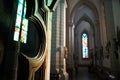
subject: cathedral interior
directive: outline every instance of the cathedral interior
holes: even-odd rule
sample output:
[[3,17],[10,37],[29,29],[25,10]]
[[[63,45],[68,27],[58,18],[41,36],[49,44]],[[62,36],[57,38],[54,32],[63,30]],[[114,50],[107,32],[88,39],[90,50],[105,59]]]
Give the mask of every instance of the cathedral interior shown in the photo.
[[120,0],[0,0],[0,80],[120,80]]

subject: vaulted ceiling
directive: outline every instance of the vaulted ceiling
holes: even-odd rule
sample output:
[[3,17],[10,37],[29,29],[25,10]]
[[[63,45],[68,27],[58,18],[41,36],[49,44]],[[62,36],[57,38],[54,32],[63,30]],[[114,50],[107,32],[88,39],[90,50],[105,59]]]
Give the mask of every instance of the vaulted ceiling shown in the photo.
[[67,4],[67,12],[71,15],[68,15],[72,17],[76,14],[75,13],[80,6],[81,8],[81,4],[82,6],[83,4],[87,6],[93,10],[95,14],[96,17],[98,17],[99,11],[98,12],[100,5],[100,4],[102,1],[103,0],[99,1],[101,0],[66,0]]

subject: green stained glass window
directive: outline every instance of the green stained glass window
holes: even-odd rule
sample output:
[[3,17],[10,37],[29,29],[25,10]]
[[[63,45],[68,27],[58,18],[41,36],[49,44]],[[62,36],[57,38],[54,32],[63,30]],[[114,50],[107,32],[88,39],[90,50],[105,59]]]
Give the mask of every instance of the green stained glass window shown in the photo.
[[[28,25],[28,21],[25,17],[26,13],[26,2],[23,1],[25,0],[19,0],[18,3],[17,14],[15,27],[14,36],[14,40],[17,41],[19,40],[19,35],[20,36],[20,41],[23,43],[26,43],[27,41],[27,35]],[[21,29],[21,33],[20,32],[20,27]],[[23,9],[24,9],[24,10],[23,11]],[[22,25],[21,26],[21,24],[22,24]],[[21,34],[21,37],[20,35]]]
[[83,33],[82,36],[82,58],[88,58],[89,57],[88,52],[88,35],[85,33]]

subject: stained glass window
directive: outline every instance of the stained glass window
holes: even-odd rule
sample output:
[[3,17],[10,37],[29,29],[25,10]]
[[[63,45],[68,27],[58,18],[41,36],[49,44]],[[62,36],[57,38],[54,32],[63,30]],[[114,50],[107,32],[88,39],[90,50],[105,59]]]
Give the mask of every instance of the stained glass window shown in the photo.
[[83,33],[82,36],[82,58],[88,58],[89,57],[88,52],[88,35],[85,33]]
[[[19,40],[19,35],[20,36],[20,41],[23,43],[26,43],[27,39],[28,23],[28,21],[25,17],[26,13],[26,2],[23,1],[25,0],[19,0],[18,3],[17,14],[15,27],[14,36],[14,40],[17,41]],[[21,29],[21,33],[20,32],[20,27]],[[21,34],[21,37],[20,35]]]

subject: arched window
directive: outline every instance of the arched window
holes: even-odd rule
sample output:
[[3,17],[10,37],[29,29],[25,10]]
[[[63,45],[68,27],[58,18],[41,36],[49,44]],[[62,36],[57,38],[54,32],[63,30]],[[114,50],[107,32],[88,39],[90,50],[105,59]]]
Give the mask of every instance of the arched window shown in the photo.
[[85,33],[83,33],[82,36],[82,57],[83,59],[88,58],[89,58],[88,51],[88,35]]
[[27,42],[27,37],[28,25],[28,21],[25,16],[26,14],[26,1],[24,0],[18,0],[18,5],[17,12],[16,21],[14,35],[14,40],[16,41],[20,40],[20,42],[25,43]]

